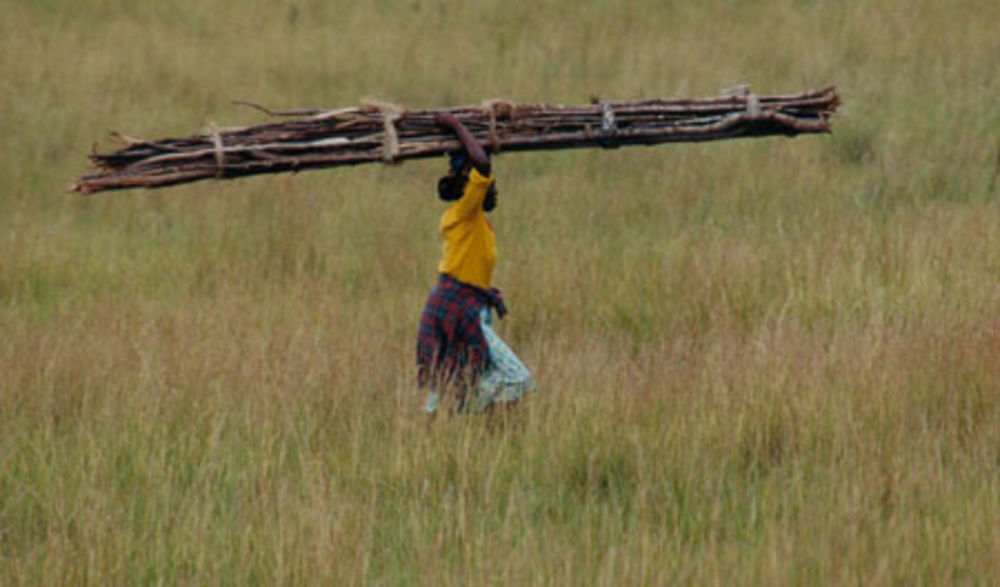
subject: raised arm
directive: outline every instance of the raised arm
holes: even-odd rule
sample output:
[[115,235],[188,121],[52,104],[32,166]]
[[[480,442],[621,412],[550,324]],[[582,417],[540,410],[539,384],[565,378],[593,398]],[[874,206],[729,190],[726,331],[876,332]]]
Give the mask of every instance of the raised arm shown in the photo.
[[459,139],[468,155],[473,166],[478,172],[484,176],[490,176],[491,164],[488,156],[483,148],[463,124],[452,113],[445,111],[438,111],[435,115],[435,122],[439,125],[453,131]]

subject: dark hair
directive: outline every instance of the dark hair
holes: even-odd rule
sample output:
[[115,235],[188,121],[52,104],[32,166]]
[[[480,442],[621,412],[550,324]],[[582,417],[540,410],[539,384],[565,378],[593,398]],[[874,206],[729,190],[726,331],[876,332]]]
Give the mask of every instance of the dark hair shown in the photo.
[[440,178],[438,182],[438,194],[440,199],[446,201],[454,201],[461,198],[467,181],[467,177],[461,174],[450,173]]
[[440,199],[444,201],[454,201],[460,199],[463,194],[465,185],[467,181],[470,164],[467,154],[464,149],[448,152],[449,162],[449,170],[447,175],[440,178],[438,184],[438,194]]
[[497,202],[497,190],[494,182],[489,186],[482,205],[485,212],[491,212],[496,208]]

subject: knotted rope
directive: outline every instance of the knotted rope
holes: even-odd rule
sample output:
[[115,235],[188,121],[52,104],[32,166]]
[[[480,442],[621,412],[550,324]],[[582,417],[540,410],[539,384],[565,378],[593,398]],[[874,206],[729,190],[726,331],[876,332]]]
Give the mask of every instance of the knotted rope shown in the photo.
[[759,97],[756,93],[751,90],[749,84],[741,84],[721,91],[721,95],[725,96],[742,97],[746,108],[746,114],[751,120],[758,119],[762,114],[762,110]]
[[399,137],[395,126],[395,122],[400,119],[404,111],[401,107],[391,103],[369,99],[362,102],[364,106],[377,110],[381,117],[383,126],[382,159],[384,163],[393,163],[399,152]]
[[500,150],[500,142],[497,130],[497,124],[498,118],[505,118],[509,120],[513,120],[514,105],[510,102],[499,98],[496,98],[482,102],[481,108],[488,117],[488,138],[490,145],[491,153],[498,153]]
[[602,137],[600,143],[603,148],[617,148],[620,146],[619,135],[619,130],[612,105],[610,102],[605,101],[601,103],[601,131]]
[[225,171],[225,159],[224,146],[221,134],[214,122],[209,124],[208,130],[212,140],[214,149],[214,155],[216,163],[216,172],[215,177],[220,178],[224,177]]
[[753,120],[761,116],[761,110],[759,96],[755,93],[751,92],[746,95],[746,105],[747,113]]

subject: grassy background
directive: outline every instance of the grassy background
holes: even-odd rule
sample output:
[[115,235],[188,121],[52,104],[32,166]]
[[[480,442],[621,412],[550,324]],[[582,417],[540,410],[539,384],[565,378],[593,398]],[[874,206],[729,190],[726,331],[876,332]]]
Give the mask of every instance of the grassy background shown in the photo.
[[[0,180],[0,584],[268,583],[351,584],[963,583],[1000,581],[1000,212],[996,198],[1000,136],[1000,4],[986,0],[694,2],[624,0],[429,2],[0,0],[0,131],[7,139]],[[85,154],[111,130],[148,138],[190,134],[206,126],[261,123],[259,115],[228,103],[245,98],[278,108],[350,106],[370,96],[414,107],[468,104],[497,96],[520,102],[710,95],[743,81],[768,94],[837,84],[845,103],[833,135],[635,149],[500,156],[497,279],[513,309],[500,332],[533,370],[541,386],[510,429],[490,434],[476,417],[425,429],[412,366],[416,324],[439,254],[435,184],[444,162],[419,162],[79,197],[63,191],[85,168]]]

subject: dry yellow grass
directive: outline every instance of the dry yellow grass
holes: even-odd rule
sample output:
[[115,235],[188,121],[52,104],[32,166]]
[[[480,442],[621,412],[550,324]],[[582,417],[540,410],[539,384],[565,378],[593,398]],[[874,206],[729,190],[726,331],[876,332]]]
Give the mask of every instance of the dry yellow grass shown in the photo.
[[[992,2],[638,2],[317,2],[11,2],[0,2],[0,132],[9,139],[0,177],[0,584],[269,583],[343,584],[986,583],[997,582],[1000,551],[1000,385],[1000,210],[997,205],[999,5]],[[347,106],[369,95],[414,107],[472,103],[497,95],[520,102],[711,94],[742,81],[772,93],[836,83],[846,103],[833,136],[608,151],[499,156],[498,280],[512,306],[501,332],[533,370],[541,386],[510,429],[491,434],[473,417],[425,430],[412,367],[416,322],[438,255],[435,183],[442,161],[322,172],[83,198],[63,194],[93,141],[112,129],[139,136],[185,135],[205,125],[258,122],[228,100],[250,99],[276,107]]]

